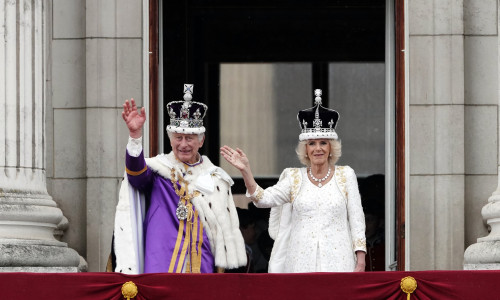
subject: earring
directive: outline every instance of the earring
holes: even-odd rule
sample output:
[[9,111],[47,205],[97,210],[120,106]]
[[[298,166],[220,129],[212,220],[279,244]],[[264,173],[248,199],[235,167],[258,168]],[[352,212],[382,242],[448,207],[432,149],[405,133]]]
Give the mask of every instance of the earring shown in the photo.
[[328,155],[331,157],[334,155],[330,154]]

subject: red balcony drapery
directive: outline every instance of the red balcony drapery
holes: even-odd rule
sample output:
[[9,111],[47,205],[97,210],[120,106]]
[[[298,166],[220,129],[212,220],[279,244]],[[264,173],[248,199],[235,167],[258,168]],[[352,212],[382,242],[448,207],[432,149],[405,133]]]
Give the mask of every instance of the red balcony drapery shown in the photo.
[[138,294],[134,299],[253,299],[368,299],[407,299],[407,295],[401,291],[400,284],[402,277],[411,276],[417,281],[417,288],[411,295],[411,299],[500,299],[498,289],[500,282],[500,271],[421,271],[417,272],[387,272],[341,273],[279,274],[159,274],[127,275],[112,273],[0,273],[0,299],[93,299],[123,299],[121,288],[124,283],[130,281],[134,282],[138,289]]

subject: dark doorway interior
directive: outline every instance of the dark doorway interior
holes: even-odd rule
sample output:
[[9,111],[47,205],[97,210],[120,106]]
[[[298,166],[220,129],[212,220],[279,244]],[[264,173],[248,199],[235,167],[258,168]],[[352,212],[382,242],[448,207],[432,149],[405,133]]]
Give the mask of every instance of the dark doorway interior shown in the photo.
[[[205,102],[210,107],[205,123],[210,125],[203,151],[215,164],[219,163],[219,132],[218,128],[219,112],[219,63],[235,62],[309,62],[313,64],[312,78],[313,86],[328,87],[328,62],[383,62],[385,55],[385,0],[301,1],[238,1],[220,0],[208,1],[195,0],[191,1],[163,1],[163,70],[164,104],[170,101],[180,99],[183,83],[195,83],[194,100]],[[323,89],[323,99],[328,99],[328,90]],[[169,149],[168,138],[165,137],[164,149]],[[164,124],[168,124],[168,114],[164,114]]]
[[[194,100],[206,103],[209,109],[204,121],[207,127],[206,138],[202,153],[208,156],[214,164],[219,165],[220,131],[219,125],[220,113],[219,89],[220,63],[245,63],[306,62],[312,64],[312,87],[323,87],[323,104],[328,107],[329,62],[385,62],[385,0],[332,0],[328,1],[312,0],[307,1],[247,0],[215,0],[211,1],[193,0],[174,0],[162,2],[163,28],[163,107],[171,100],[181,100],[183,83],[195,83]],[[264,188],[274,184],[279,178],[255,178],[260,186]],[[233,193],[245,193],[245,188],[242,180],[236,179],[233,188]],[[165,135],[163,148],[165,152],[170,148],[169,139]],[[163,125],[169,123],[168,114],[164,113]],[[360,187],[368,184],[363,185],[364,178],[359,178]]]

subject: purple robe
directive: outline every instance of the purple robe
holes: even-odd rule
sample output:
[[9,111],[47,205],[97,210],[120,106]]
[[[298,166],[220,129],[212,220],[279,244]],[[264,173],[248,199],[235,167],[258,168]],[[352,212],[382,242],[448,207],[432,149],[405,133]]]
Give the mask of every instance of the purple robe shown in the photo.
[[[126,152],[126,161],[127,174],[129,183],[135,188],[146,194],[148,208],[144,222],[144,273],[171,272],[176,273],[181,272],[191,249],[191,242],[185,239],[186,233],[186,223],[179,220],[176,215],[176,211],[179,200],[170,179],[164,178],[147,167],[142,151],[139,157],[132,157]],[[201,248],[201,273],[214,273],[214,258],[211,252],[210,245],[207,235],[198,216],[195,221],[191,234],[196,236],[195,243],[196,250]],[[182,234],[179,233],[179,226],[182,226]],[[197,210],[193,207],[194,213]]]

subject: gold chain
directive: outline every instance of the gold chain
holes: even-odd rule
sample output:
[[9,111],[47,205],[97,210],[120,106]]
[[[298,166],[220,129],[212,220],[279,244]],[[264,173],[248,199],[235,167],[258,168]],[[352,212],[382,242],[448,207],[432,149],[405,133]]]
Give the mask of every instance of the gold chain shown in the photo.
[[[196,233],[193,237],[194,230],[196,230],[197,218],[198,214],[193,212],[193,206],[190,200],[200,195],[200,191],[195,191],[191,194],[188,193],[188,183],[182,176],[178,180],[182,188],[177,187],[175,170],[172,167],[171,172],[171,181],[175,191],[178,196],[180,197],[179,202],[186,206],[188,210],[188,214],[186,220],[187,224],[185,237],[187,240],[191,240],[191,248],[187,246],[188,255],[189,259],[187,260],[186,271],[188,273],[192,272],[195,273],[200,273],[201,259],[201,248],[197,252],[196,245]],[[203,226],[200,222],[200,235],[202,239]],[[183,220],[179,221],[183,223]]]
[[200,191],[195,191],[191,194],[188,193],[188,183],[183,179],[185,178],[181,177],[178,180],[181,186],[180,190],[176,183],[176,176],[175,171],[172,167],[171,172],[171,178],[170,178],[176,193],[180,198],[181,201],[184,200],[188,201],[200,195]]

